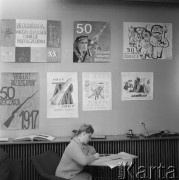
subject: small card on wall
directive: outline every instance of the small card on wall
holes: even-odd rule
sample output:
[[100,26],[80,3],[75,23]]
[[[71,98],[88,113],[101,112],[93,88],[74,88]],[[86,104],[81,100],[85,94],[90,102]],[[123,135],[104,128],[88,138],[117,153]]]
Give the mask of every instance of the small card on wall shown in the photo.
[[17,62],[21,63],[36,62],[60,62],[61,42],[61,21],[45,20],[41,20],[19,19],[1,19],[0,24],[1,22],[0,36],[2,37],[0,43],[0,58],[2,62]]
[[0,112],[3,112],[0,117],[1,124],[1,128],[5,130],[12,129],[21,129],[25,130],[32,129],[38,129],[39,127],[39,93],[40,95],[39,88],[39,73],[32,73],[24,72],[20,73],[12,72],[2,72],[1,75],[1,80],[0,101]]
[[121,96],[121,100],[153,100],[153,72],[122,72],[121,75],[121,80],[122,84],[121,89],[122,94]]
[[75,21],[74,24],[74,34],[73,55],[73,62],[76,63],[106,63],[110,62],[111,56],[111,30],[110,23],[108,22],[88,21]]

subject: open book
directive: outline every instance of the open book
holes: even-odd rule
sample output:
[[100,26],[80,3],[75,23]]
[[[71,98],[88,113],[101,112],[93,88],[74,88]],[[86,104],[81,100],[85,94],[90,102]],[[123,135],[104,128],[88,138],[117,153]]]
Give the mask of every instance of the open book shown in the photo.
[[40,134],[38,135],[30,135],[21,137],[15,138],[11,141],[16,142],[31,141],[54,141],[55,139],[56,138],[50,135],[44,134]]
[[107,166],[111,168],[111,169],[117,166],[122,166],[120,165],[124,166],[129,165],[134,161],[132,160],[138,157],[136,156],[125,152],[121,152],[117,154],[106,155],[108,156],[102,156],[98,159],[96,160],[92,163],[89,165],[96,166]]
[[8,136],[7,139],[5,136],[4,138],[0,138],[0,142],[8,142],[9,140]]

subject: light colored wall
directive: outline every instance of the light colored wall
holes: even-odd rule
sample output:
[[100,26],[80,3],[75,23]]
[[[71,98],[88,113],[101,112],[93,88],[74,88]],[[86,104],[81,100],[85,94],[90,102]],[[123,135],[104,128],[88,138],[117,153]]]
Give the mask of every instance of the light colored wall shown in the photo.
[[[61,63],[57,64],[49,63],[31,63],[27,64],[23,63],[0,63],[0,72],[40,72],[40,129],[27,131],[19,130],[0,131],[0,136],[4,137],[14,137],[28,134],[43,133],[47,133],[56,136],[66,136],[71,135],[71,130],[78,127],[83,123],[89,123],[94,126],[96,134],[116,135],[125,133],[129,128],[133,129],[134,133],[139,133],[143,132],[143,128],[139,125],[140,121],[145,122],[146,126],[149,130],[153,129],[162,130],[168,129],[172,131],[178,131],[179,103],[179,84],[178,80],[179,74],[179,52],[178,48],[179,40],[179,22],[177,18],[179,15],[179,7],[168,7],[145,5],[135,5],[113,2],[107,3],[100,0],[91,1],[45,0],[1,0],[1,9],[0,13],[1,19],[42,19],[57,20],[62,22],[61,53]],[[123,60],[122,56],[123,48],[123,22],[163,22],[172,23],[173,27],[173,57],[171,61]],[[107,21],[111,22],[111,53],[112,55],[111,62],[106,64],[72,64],[73,40],[73,22],[81,20],[88,21]],[[79,118],[55,119],[47,119],[46,108],[46,99],[47,95],[46,88],[46,72],[67,72],[74,71],[78,72],[79,106]],[[82,72],[91,72],[94,71],[108,71],[112,73],[112,111],[90,111],[88,112],[82,111]],[[154,99],[151,101],[121,101],[121,72],[154,72]]]

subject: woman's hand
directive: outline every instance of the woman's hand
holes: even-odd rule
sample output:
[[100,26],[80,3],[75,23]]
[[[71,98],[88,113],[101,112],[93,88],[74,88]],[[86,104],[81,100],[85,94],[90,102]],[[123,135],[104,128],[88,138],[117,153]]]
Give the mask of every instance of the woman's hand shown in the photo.
[[99,159],[100,156],[99,153],[95,153],[95,155],[94,153],[95,159]]

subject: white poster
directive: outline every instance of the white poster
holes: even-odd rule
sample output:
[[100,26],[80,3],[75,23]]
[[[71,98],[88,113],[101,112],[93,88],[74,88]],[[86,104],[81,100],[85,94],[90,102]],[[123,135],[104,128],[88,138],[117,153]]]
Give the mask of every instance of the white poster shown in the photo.
[[136,59],[165,60],[171,60],[172,58],[172,24],[170,23],[154,23],[134,22],[124,22],[123,25],[123,59]]
[[104,110],[111,110],[112,108],[112,96],[111,77],[111,73],[109,72],[85,72],[82,74],[83,88],[83,110],[85,111]]
[[122,72],[121,75],[122,88],[121,93],[122,91],[121,99],[124,100],[153,100],[153,72]]
[[21,19],[17,19],[16,22],[16,47],[46,47],[47,41],[47,21],[45,20],[31,20]]
[[48,72],[47,75],[47,118],[77,118],[78,116],[78,89],[77,72]]
[[21,73],[11,72],[2,72],[1,75],[0,99],[0,110],[1,114],[0,118],[1,122],[1,128],[5,130],[10,129],[20,129],[24,130],[33,129],[38,129],[39,127],[39,94],[40,96],[39,87],[39,73],[25,72]]

